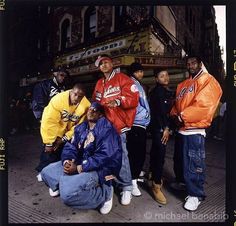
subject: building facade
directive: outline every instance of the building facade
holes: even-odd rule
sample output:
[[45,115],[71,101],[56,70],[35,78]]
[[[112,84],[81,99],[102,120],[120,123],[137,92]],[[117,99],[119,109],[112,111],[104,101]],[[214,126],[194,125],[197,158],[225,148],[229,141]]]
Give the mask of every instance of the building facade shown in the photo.
[[187,76],[185,68],[184,57],[186,54],[193,53],[199,54],[203,59],[206,66],[210,73],[214,74],[219,81],[224,77],[223,64],[221,57],[221,51],[219,47],[219,38],[215,21],[214,6],[205,7],[201,6],[101,6],[53,7],[46,6],[37,8],[39,25],[38,26],[39,31],[37,38],[37,53],[41,57],[35,69],[41,73],[36,76],[21,79],[21,86],[27,86],[50,76],[50,71],[52,67],[63,66],[67,68],[74,82],[83,82],[91,92],[100,74],[98,70],[94,65],[95,60],[99,55],[104,53],[109,54],[113,57],[115,67],[126,73],[129,65],[134,61],[139,62],[144,66],[144,84],[150,87],[155,84],[153,75],[155,70],[159,70],[165,68],[169,69],[171,85],[173,88]]

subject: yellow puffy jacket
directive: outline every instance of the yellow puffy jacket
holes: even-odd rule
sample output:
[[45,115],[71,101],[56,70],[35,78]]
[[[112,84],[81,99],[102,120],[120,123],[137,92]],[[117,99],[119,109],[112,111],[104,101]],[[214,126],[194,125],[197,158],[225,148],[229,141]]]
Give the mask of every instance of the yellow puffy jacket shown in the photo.
[[63,138],[67,140],[70,140],[74,132],[74,126],[81,123],[85,120],[87,109],[89,108],[90,104],[89,100],[85,96],[78,105],[69,105],[69,94],[70,90],[67,91],[60,93],[53,97],[45,109],[44,109],[41,122],[41,126],[40,130],[42,138],[44,144],[53,144],[57,137]]

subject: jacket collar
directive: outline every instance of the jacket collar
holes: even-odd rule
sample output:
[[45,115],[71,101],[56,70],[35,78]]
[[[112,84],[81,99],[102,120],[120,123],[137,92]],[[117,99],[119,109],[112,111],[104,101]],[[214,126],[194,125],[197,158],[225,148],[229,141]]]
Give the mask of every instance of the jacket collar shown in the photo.
[[191,76],[193,75],[190,75],[192,79],[196,80],[197,79],[202,75],[203,71],[202,69],[197,73],[198,74],[193,77]]

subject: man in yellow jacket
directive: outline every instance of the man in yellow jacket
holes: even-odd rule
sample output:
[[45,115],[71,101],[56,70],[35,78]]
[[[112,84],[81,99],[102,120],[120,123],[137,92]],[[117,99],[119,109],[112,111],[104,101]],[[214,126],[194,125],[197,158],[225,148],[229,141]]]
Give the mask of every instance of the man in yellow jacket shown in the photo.
[[90,105],[89,100],[85,96],[85,91],[81,84],[76,83],[72,89],[60,93],[53,97],[45,108],[43,112],[40,131],[44,147],[40,157],[40,162],[36,169],[39,173],[37,177],[38,181],[42,181],[40,173],[42,169],[48,165],[53,162],[59,161],[61,156],[61,151],[65,143],[71,139],[74,132],[75,125],[82,123],[85,119],[87,111]]

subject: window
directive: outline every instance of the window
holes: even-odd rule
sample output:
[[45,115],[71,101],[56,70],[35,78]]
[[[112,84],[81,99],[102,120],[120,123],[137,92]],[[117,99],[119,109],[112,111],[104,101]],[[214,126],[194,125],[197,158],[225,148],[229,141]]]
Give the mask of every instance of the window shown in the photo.
[[59,25],[60,37],[59,42],[59,46],[58,50],[60,51],[64,51],[67,48],[71,46],[71,29],[72,19],[72,15],[68,14],[65,14],[60,21]]
[[96,15],[96,11],[95,7],[90,7],[86,10],[85,14],[84,29],[84,33],[85,41],[91,39],[95,38],[95,34],[97,30],[97,24]]
[[61,27],[61,51],[65,50],[68,46],[68,42],[70,37],[69,36],[69,31],[70,23],[69,19],[65,19],[62,24]]

